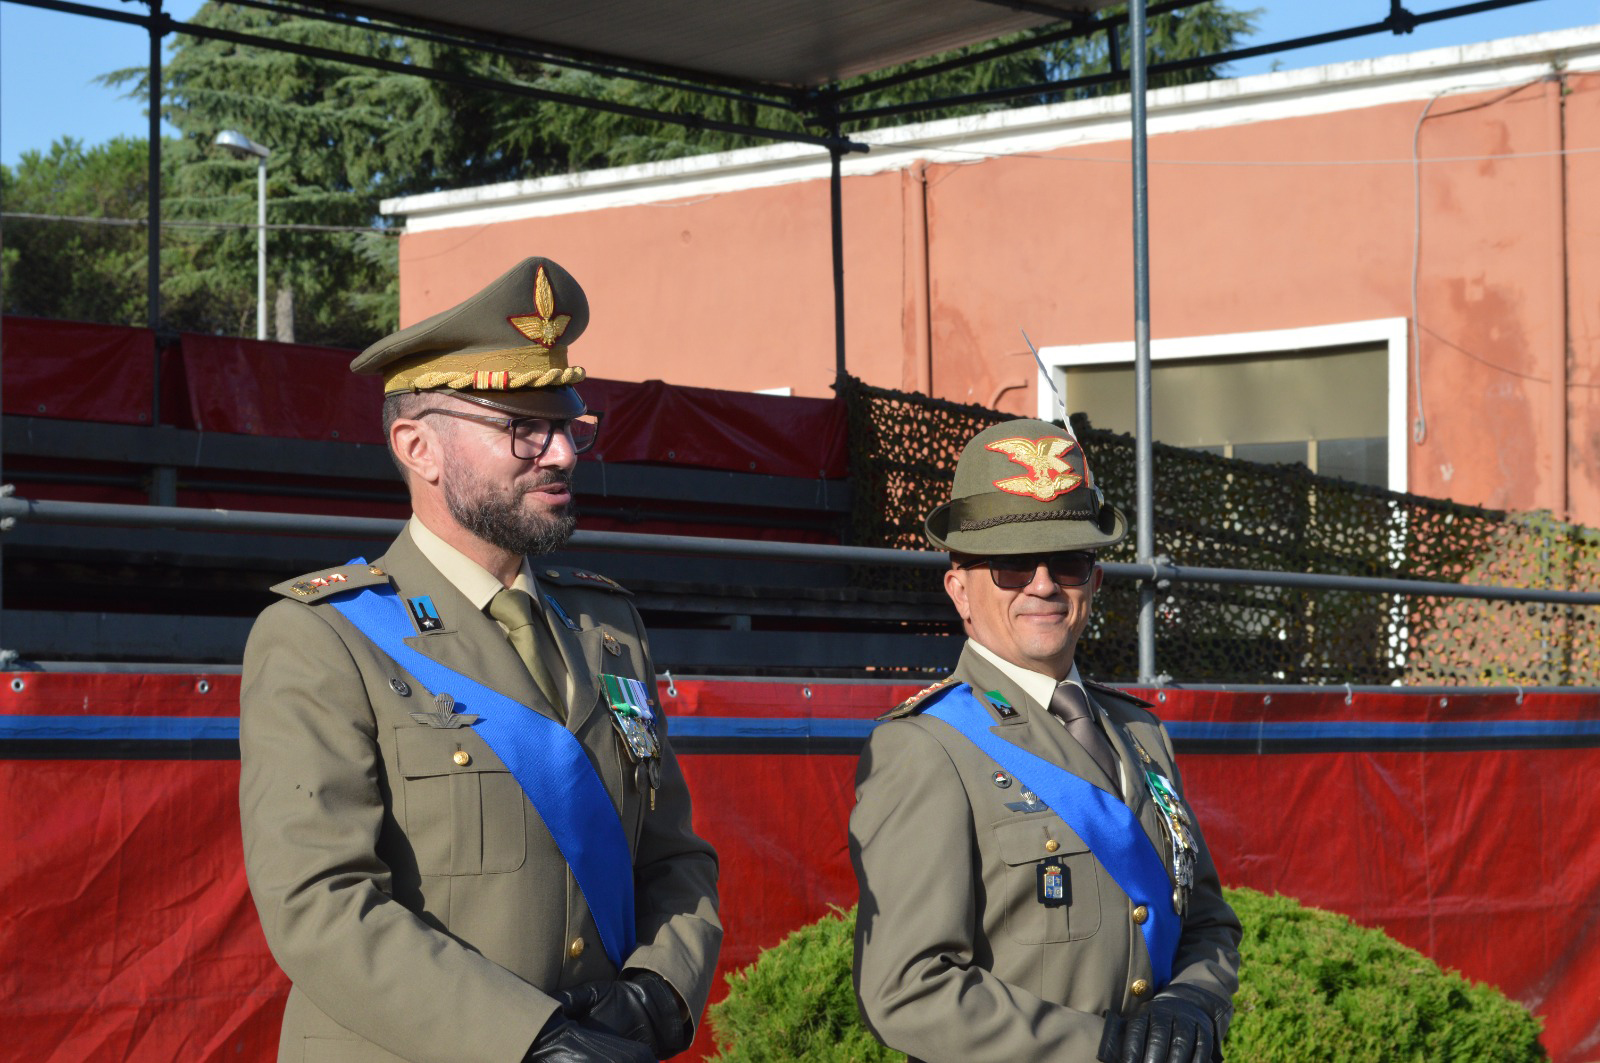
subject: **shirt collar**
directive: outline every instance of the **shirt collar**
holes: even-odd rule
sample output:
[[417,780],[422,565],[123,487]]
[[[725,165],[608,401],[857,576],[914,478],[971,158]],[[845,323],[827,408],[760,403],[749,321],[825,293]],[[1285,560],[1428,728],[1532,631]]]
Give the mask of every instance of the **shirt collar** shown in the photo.
[[[500,581],[485,569],[429,529],[417,516],[413,515],[408,522],[407,529],[419,551],[478,610],[482,611],[502,588]],[[529,594],[538,602],[540,592],[526,557],[512,586]]]
[[[1020,667],[1003,659],[977,641],[969,638],[967,644],[986,660],[993,665],[1041,707],[1048,709],[1058,682],[1047,675]],[[1082,689],[1084,688],[1075,661],[1066,680]]]

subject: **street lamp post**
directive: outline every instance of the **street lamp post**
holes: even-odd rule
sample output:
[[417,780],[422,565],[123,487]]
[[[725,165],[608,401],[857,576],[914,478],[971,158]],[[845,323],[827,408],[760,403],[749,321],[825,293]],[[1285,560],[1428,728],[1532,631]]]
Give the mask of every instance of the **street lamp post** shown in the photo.
[[258,237],[257,244],[258,272],[257,295],[257,340],[265,340],[267,336],[266,281],[266,161],[271,149],[255,142],[239,132],[229,130],[217,133],[214,144],[241,158],[255,157],[258,165]]

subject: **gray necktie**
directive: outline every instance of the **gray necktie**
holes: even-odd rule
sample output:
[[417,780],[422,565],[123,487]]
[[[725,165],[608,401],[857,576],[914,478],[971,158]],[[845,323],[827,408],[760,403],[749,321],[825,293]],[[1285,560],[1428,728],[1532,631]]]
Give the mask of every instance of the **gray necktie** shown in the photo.
[[1116,758],[1107,739],[1092,714],[1084,694],[1077,685],[1069,681],[1062,681],[1056,688],[1051,700],[1050,711],[1062,719],[1069,733],[1093,758],[1114,786],[1119,782]]
[[507,628],[507,638],[528,669],[536,684],[560,719],[565,720],[565,709],[549,670],[541,658],[538,634],[531,597],[525,592],[515,588],[502,588],[488,605],[488,614]]

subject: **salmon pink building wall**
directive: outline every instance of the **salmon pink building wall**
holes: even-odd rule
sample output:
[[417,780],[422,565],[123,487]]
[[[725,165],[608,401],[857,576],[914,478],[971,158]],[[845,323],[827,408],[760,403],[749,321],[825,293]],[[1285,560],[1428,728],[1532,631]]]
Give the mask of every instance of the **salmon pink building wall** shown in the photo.
[[[1392,429],[1388,447],[1403,450],[1406,489],[1514,511],[1541,509],[1587,524],[1600,524],[1600,372],[1600,72],[1600,27],[1156,92],[1150,99],[1151,334],[1158,340],[1404,319],[1411,337],[1390,356],[1405,363],[1404,427]],[[1127,342],[1133,337],[1131,184],[1126,97],[1037,108],[870,134],[874,150],[847,163],[843,188],[847,371],[870,382],[1033,415],[1041,378],[1021,332],[1042,348]],[[400,255],[403,324],[454,304],[526,254],[546,254],[572,269],[589,291],[594,318],[573,359],[601,376],[826,396],[835,371],[826,158],[800,149],[756,149],[700,160],[409,199],[385,206],[408,217]],[[1386,402],[1385,396],[1351,393],[1350,402]]]

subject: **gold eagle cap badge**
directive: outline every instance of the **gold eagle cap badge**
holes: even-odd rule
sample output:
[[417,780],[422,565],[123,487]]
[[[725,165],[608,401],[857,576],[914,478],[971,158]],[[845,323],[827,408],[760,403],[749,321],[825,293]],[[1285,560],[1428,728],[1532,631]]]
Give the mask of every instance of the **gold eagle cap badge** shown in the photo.
[[514,315],[507,318],[508,322],[530,340],[548,349],[553,347],[566,330],[571,320],[570,315],[557,314],[552,290],[543,265],[538,267],[535,280],[534,295],[536,313],[527,315]]
[[1016,495],[1032,497],[1042,502],[1047,502],[1080,486],[1085,478],[1070,466],[1064,457],[1078,445],[1069,438],[1048,436],[1035,440],[1019,437],[1000,440],[987,444],[986,449],[1003,455],[1013,462],[1028,470],[1027,474],[998,479],[992,483],[999,490]]

